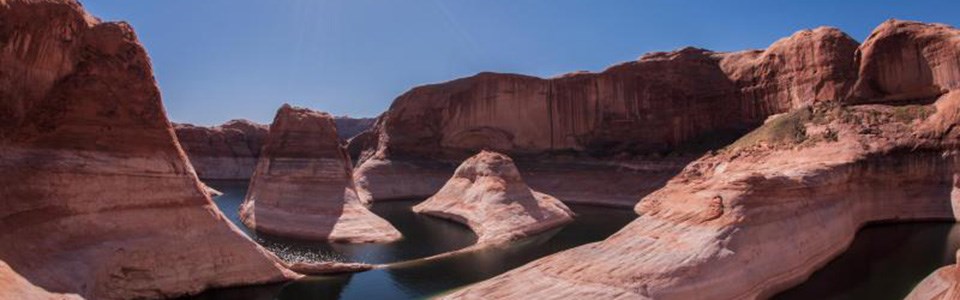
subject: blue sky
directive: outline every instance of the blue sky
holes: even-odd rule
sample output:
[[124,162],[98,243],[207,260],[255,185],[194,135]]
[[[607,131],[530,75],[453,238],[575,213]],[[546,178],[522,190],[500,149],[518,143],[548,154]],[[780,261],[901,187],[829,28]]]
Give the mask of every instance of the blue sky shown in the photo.
[[441,82],[485,71],[521,73],[547,77],[578,70],[597,71],[616,63],[632,60],[647,52],[671,50],[689,45],[721,51],[761,48],[798,30],[826,25],[840,28],[861,42],[874,27],[889,17],[960,25],[960,1],[732,1],[545,1],[508,0],[442,1],[351,0],[335,1],[303,0],[250,1],[246,0],[81,0],[88,10],[105,20],[124,20],[132,24],[150,54],[169,115],[173,121],[209,125],[240,117],[264,123],[271,121],[277,108],[284,102],[342,115],[375,116],[385,110],[396,96],[417,85]]

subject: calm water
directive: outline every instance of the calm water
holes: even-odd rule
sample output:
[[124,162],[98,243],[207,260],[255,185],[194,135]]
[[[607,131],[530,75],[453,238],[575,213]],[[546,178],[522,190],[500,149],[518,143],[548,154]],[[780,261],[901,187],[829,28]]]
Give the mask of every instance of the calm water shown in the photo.
[[[316,276],[284,284],[216,290],[199,295],[196,299],[412,299],[428,297],[492,277],[541,257],[576,246],[604,239],[634,219],[635,215],[631,210],[574,205],[569,206],[578,214],[574,222],[562,228],[523,240],[505,249],[493,249],[426,261],[416,259],[466,247],[474,243],[477,237],[465,226],[444,220],[415,214],[409,209],[419,201],[376,202],[372,211],[389,221],[406,236],[403,241],[386,244],[335,245],[287,240],[247,232],[257,241],[287,259],[296,260],[331,259],[372,263],[394,263],[388,268],[337,276]],[[241,228],[246,229],[238,220],[237,211],[246,191],[246,182],[206,182],[223,193],[214,200],[222,211]]]

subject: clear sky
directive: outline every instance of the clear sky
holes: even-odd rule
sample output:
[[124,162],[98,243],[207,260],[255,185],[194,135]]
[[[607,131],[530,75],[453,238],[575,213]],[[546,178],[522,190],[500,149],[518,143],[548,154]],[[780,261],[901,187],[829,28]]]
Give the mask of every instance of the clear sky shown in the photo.
[[278,107],[285,102],[341,115],[375,116],[387,109],[394,98],[414,86],[450,80],[484,71],[520,73],[547,77],[578,70],[597,71],[616,63],[632,60],[647,52],[671,50],[690,45],[724,52],[763,47],[798,30],[824,25],[837,26],[861,42],[876,25],[889,18],[907,19],[960,25],[960,1],[677,1],[640,1],[424,0],[354,0],[332,1],[310,0],[81,0],[89,11],[105,20],[124,20],[133,24],[150,55],[172,121],[211,125],[239,117],[269,123]]

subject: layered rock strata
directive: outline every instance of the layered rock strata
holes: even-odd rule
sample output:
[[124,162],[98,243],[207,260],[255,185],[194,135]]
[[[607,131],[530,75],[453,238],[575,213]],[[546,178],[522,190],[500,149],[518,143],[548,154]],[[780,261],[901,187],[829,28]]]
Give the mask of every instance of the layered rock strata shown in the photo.
[[504,243],[561,226],[573,220],[573,213],[563,204],[552,196],[532,190],[525,184],[511,158],[499,153],[484,151],[464,161],[438,193],[413,208],[414,212],[445,218],[468,225],[478,236],[478,244]]
[[[376,149],[358,168],[356,175],[362,189],[368,191],[372,200],[429,196],[438,190],[460,160],[483,148],[510,154],[522,165],[529,161],[551,162],[555,158],[571,155],[600,169],[614,157],[628,165],[642,157],[698,153],[721,136],[734,136],[758,125],[766,116],[815,102],[838,99],[846,95],[856,79],[857,70],[853,55],[859,45],[844,33],[831,27],[799,32],[775,43],[765,51],[719,53],[693,48],[647,54],[636,61],[613,66],[599,73],[580,72],[548,79],[520,75],[487,73],[443,83],[417,87],[397,98],[375,127],[379,137]],[[613,202],[636,203],[636,194],[628,200],[603,194],[618,189],[615,185],[599,185],[592,191],[602,198],[619,198]],[[607,178],[634,177],[643,182],[646,175],[627,172],[627,168],[611,168],[620,171],[608,173]],[[422,179],[411,184],[396,174],[415,174]],[[675,174],[680,168],[657,169],[657,174]],[[532,182],[537,176],[526,176]]]
[[742,299],[763,298],[798,283],[850,245],[858,229],[868,222],[893,220],[954,219],[952,196],[958,164],[958,133],[953,129],[960,119],[960,91],[943,95],[935,104],[903,107],[879,105],[854,106],[818,105],[775,117],[763,126],[717,154],[708,155],[689,165],[663,188],[643,198],[636,208],[639,218],[608,239],[543,258],[492,279],[451,294],[448,298],[567,298]]
[[246,180],[251,177],[255,168],[268,130],[267,126],[244,120],[233,120],[219,126],[211,127],[196,126],[189,124],[175,124],[175,128],[178,139],[200,179],[225,180]]
[[279,109],[273,122],[240,212],[241,220],[250,228],[265,234],[313,240],[327,240],[335,242],[388,242],[401,238],[401,234],[386,221],[369,211],[361,202],[356,192],[351,174],[352,167],[346,151],[340,144],[333,118],[328,114],[285,105]]
[[78,2],[69,0],[0,0],[0,93],[0,199],[0,258],[30,283],[50,292],[76,294],[89,299],[163,298],[191,294],[209,288],[280,281],[293,277],[275,258],[245,236],[222,215],[201,188],[200,182],[177,142],[174,132],[166,116],[148,57],[128,23],[101,22],[86,13]]
[[908,300],[945,300],[960,299],[960,268],[955,264],[939,268],[917,285],[905,299]]

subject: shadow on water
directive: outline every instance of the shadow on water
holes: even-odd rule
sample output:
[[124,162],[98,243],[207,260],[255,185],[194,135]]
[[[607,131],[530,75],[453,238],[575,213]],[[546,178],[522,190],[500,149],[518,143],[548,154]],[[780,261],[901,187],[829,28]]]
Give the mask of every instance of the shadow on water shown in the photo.
[[[440,219],[415,214],[410,209],[417,201],[375,203],[372,210],[392,223],[406,237],[402,242],[385,244],[337,245],[292,241],[249,234],[270,249],[280,249],[280,255],[319,258],[337,257],[341,260],[374,263],[402,262],[388,267],[359,273],[334,276],[315,276],[283,284],[222,289],[205,292],[193,299],[411,299],[428,297],[496,276],[538,258],[583,244],[603,240],[637,217],[631,210],[577,205],[569,206],[578,214],[574,222],[564,227],[523,240],[506,247],[470,252],[428,260],[417,259],[462,248],[474,244],[477,237],[465,226]],[[230,219],[241,227],[237,212],[245,194],[246,182],[206,182],[212,187],[225,193],[214,200]]]
[[956,251],[960,245],[960,226],[953,223],[902,223],[898,224],[879,224],[866,227],[859,232],[848,250],[816,272],[805,282],[774,297],[778,300],[809,299],[903,299],[924,278],[939,267],[954,263]]

